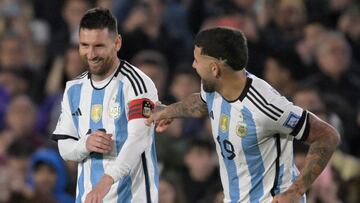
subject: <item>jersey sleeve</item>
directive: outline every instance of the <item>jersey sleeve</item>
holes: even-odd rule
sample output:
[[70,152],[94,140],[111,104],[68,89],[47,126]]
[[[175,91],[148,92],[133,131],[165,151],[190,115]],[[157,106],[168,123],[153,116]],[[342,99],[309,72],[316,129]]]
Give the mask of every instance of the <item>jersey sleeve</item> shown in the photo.
[[70,105],[71,100],[69,97],[69,83],[67,83],[66,86],[63,96],[62,102],[61,105],[61,113],[58,120],[56,127],[51,137],[53,139],[52,140],[56,141],[60,139],[66,139],[70,138],[75,140],[79,139],[77,131],[74,124],[72,113]]
[[126,91],[127,93],[124,97],[126,104],[127,102],[126,114],[128,122],[128,137],[119,153],[117,158],[114,164],[110,166],[106,169],[105,173],[111,176],[115,182],[119,180],[130,172],[131,168],[141,159],[141,154],[146,151],[146,149],[150,148],[153,140],[154,126],[153,124],[150,126],[145,125],[145,121],[147,117],[149,117],[154,107],[154,105],[158,100],[157,91],[154,85],[150,79],[146,78],[145,77],[144,82],[146,86],[146,91],[141,94],[135,94],[135,91],[133,91],[133,87],[129,86]]
[[279,117],[275,117],[275,119],[269,119],[271,120],[270,124],[275,132],[275,133],[286,134],[290,135],[299,140],[306,140],[309,132],[308,112],[299,107],[295,105],[284,97],[277,95],[271,103],[274,108],[273,111],[278,113]]

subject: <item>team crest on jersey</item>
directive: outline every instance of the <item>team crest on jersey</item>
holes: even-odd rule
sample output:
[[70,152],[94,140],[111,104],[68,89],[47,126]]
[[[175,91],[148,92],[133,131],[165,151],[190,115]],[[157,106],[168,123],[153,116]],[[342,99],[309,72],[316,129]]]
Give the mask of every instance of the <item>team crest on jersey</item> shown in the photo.
[[117,119],[119,117],[120,113],[120,104],[117,102],[113,103],[110,104],[108,112],[110,117],[113,119]]
[[91,118],[93,122],[97,123],[99,120],[100,122],[101,116],[102,118],[103,106],[100,104],[94,104],[93,106],[92,104],[91,111]]
[[237,136],[241,137],[245,137],[247,133],[247,129],[246,124],[242,123],[239,122],[236,127],[236,132]]
[[229,123],[229,116],[224,114],[222,114],[220,120],[220,130],[224,133],[228,131]]

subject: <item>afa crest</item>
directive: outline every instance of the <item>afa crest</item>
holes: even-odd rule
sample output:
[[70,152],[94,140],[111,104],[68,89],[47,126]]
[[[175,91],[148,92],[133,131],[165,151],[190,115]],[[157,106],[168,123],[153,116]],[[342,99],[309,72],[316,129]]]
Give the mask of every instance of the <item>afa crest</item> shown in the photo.
[[241,137],[245,137],[247,134],[247,128],[246,124],[241,123],[239,122],[236,127],[236,132],[237,136]]
[[228,131],[229,125],[229,116],[224,114],[222,114],[220,120],[220,130],[224,133]]
[[101,104],[95,104],[91,106],[91,120],[96,123],[99,122],[102,117],[103,107]]
[[114,102],[116,103],[110,104],[108,112],[110,117],[113,119],[117,119],[119,117],[120,113],[120,106],[118,102]]

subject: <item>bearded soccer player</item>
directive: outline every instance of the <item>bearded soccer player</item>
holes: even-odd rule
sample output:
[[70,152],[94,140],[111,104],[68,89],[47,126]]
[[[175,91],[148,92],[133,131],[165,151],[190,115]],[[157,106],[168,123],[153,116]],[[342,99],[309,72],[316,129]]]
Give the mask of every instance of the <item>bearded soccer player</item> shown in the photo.
[[[339,136],[336,130],[313,114],[294,105],[281,95],[263,80],[246,71],[246,67],[248,59],[248,50],[245,36],[241,31],[227,28],[213,28],[199,32],[195,39],[194,58],[193,66],[202,79],[201,92],[193,95],[183,101],[170,105],[164,109],[153,114],[147,121],[148,125],[154,121],[158,124],[157,131],[164,131],[172,118],[187,117],[197,117],[208,116],[211,122],[213,137],[219,159],[220,173],[226,203],[271,202],[275,203],[306,202],[305,193],[327,164],[339,141]],[[299,173],[294,163],[293,156],[293,139],[302,140],[310,145],[303,170]]]
[[150,114],[154,106],[154,102],[158,101],[157,91],[152,81],[140,70],[125,61],[118,59],[117,54],[121,47],[121,37],[117,31],[117,24],[113,15],[106,9],[95,8],[86,12],[81,21],[79,31],[79,53],[88,66],[88,71],[71,81],[67,82],[62,103],[62,112],[52,138],[58,142],[58,147],[63,160],[78,161],[78,174],[76,202],[86,202],[90,203],[105,202],[131,202],[135,203],[142,202],[158,202],[158,180],[157,161],[154,142],[154,126],[145,126],[144,121]]

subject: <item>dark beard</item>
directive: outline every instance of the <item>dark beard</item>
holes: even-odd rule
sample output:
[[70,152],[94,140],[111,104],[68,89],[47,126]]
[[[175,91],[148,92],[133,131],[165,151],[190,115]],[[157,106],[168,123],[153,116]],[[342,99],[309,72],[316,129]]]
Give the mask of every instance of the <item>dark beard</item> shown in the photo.
[[90,68],[90,66],[87,61],[86,61],[89,72],[92,74],[100,76],[103,76],[107,74],[111,68],[111,61],[109,59],[105,58],[106,59],[102,58],[101,57],[102,62],[101,67],[98,67],[98,68],[94,70],[95,69]]
[[214,92],[215,90],[215,85],[212,83],[202,80],[203,88],[204,91],[207,92]]

